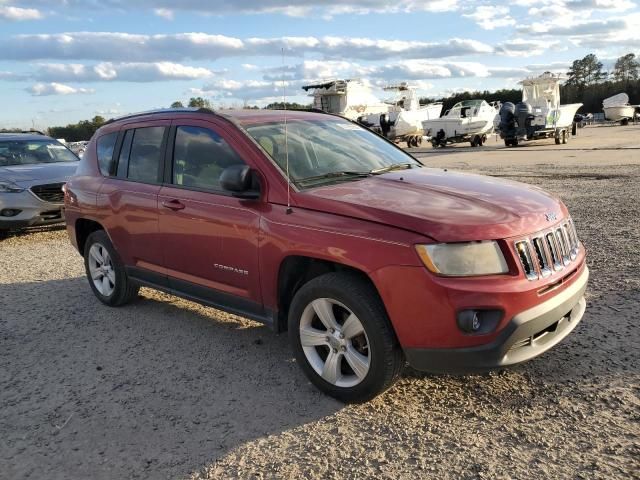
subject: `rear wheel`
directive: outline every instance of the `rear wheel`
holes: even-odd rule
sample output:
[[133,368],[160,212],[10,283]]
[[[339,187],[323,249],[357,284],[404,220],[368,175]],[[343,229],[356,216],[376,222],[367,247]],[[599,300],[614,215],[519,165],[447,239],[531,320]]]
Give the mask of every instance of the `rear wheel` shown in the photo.
[[297,361],[310,381],[322,391],[344,402],[364,402],[374,397],[388,388],[397,380],[405,363],[404,356],[398,344],[382,303],[373,287],[357,275],[348,273],[330,273],[311,280],[297,292],[292,302],[289,315],[289,337]]
[[84,250],[85,270],[91,288],[98,299],[105,304],[111,306],[119,306],[128,303],[138,295],[139,286],[132,283],[127,275],[123,264],[113,246],[108,236],[102,229],[92,233],[87,239]]

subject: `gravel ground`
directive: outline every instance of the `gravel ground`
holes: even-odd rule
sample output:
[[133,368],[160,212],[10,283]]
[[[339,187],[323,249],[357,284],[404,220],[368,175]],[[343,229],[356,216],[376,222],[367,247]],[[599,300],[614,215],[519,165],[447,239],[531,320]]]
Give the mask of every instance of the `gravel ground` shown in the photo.
[[194,478],[466,478],[640,478],[640,333],[640,284],[637,249],[640,244],[640,151],[638,126],[612,129],[586,129],[568,146],[541,144],[507,151],[492,145],[481,149],[419,150],[415,153],[431,165],[501,176],[542,186],[563,198],[573,214],[580,235],[588,250],[591,273],[587,312],[582,323],[568,339],[538,359],[509,370],[464,377],[428,376],[409,370],[392,390],[365,405],[345,406],[319,393],[307,382],[291,358],[285,336],[277,336],[256,323],[146,289],[135,304],[115,310],[101,305],[93,296],[84,277],[81,259],[68,243],[64,230],[48,230],[15,236],[0,242],[0,478]]

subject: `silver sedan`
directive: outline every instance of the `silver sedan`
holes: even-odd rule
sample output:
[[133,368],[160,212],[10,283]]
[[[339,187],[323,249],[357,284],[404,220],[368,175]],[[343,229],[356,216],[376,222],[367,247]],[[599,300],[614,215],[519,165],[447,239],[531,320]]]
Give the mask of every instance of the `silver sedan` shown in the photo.
[[64,196],[62,188],[68,178],[74,174],[78,164],[78,158],[64,145],[52,138],[38,134],[12,134],[0,134],[0,236],[8,230],[59,223],[64,220],[63,204]]

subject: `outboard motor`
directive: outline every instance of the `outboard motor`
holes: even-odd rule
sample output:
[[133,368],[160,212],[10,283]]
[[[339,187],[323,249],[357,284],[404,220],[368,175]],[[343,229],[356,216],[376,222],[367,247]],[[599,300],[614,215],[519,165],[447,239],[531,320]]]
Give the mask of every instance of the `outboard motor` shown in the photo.
[[517,121],[518,126],[526,131],[528,136],[531,125],[532,120],[535,118],[532,113],[533,111],[531,105],[525,102],[519,102],[515,107],[515,113]]
[[388,114],[385,113],[380,115],[379,122],[383,137],[388,137],[388,135],[391,129],[392,123]]
[[502,138],[504,138],[515,135],[516,123],[516,117],[515,115],[516,109],[514,104],[510,102],[506,102],[501,105],[499,112],[500,121],[499,126],[499,130]]

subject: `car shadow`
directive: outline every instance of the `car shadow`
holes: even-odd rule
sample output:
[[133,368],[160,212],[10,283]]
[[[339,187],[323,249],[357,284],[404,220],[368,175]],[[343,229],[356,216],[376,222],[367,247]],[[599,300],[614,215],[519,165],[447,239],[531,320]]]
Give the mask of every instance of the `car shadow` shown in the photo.
[[188,474],[251,439],[268,436],[329,416],[344,406],[319,392],[306,380],[291,357],[286,335],[275,335],[264,326],[150,290],[144,290],[142,298],[123,308],[110,308],[101,304],[92,294],[85,278],[0,285],[0,426],[4,472],[10,478],[39,478],[44,471],[48,478],[174,478]]

